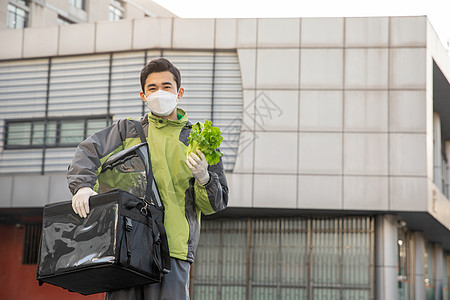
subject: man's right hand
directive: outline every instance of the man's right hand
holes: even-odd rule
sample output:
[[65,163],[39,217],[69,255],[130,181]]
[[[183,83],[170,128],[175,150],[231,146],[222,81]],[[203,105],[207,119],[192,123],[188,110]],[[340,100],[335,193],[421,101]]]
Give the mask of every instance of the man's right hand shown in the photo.
[[89,197],[93,195],[97,195],[98,194],[89,187],[84,187],[79,189],[72,199],[72,207],[75,213],[79,215],[80,217],[85,218],[89,212]]

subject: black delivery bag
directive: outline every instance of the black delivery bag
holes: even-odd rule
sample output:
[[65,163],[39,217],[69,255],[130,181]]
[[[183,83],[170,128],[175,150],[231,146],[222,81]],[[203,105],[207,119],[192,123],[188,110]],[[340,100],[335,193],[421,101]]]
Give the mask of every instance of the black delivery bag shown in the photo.
[[125,191],[117,189],[90,197],[90,212],[85,219],[80,217],[72,210],[71,201],[67,201],[46,205],[44,209],[40,252],[37,271],[37,280],[41,283],[49,283],[85,295],[159,282],[165,272],[163,259],[168,259],[168,251],[164,228],[162,224],[162,210]]
[[170,272],[170,260],[167,237],[164,227],[164,207],[153,175],[148,147],[143,129],[139,120],[134,122],[142,143],[121,151],[109,157],[103,164],[98,178],[100,195],[90,196],[89,203],[90,211],[86,218],[79,217],[73,210],[71,201],[67,201],[44,205],[40,252],[37,269],[37,279],[40,284],[47,283],[86,295],[160,282],[164,274]]

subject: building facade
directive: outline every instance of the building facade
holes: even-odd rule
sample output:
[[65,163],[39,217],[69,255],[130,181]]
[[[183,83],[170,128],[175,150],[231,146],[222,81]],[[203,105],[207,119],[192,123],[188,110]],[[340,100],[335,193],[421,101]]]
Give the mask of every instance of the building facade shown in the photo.
[[150,0],[98,0],[94,1],[78,0],[67,0],[63,1],[55,0],[0,0],[0,30],[7,29],[20,29],[32,27],[43,27],[74,24],[99,22],[148,17],[176,17],[174,14]]
[[[70,199],[65,174],[77,144],[88,135],[123,117],[139,117],[147,111],[139,97],[139,71],[153,57],[167,57],[180,68],[185,95],[180,104],[194,122],[209,119],[222,130],[224,137],[222,147],[230,190],[230,208],[214,216],[203,218],[201,242],[191,275],[191,295],[198,299],[447,299],[450,268],[450,203],[448,199],[448,157],[450,153],[450,104],[446,102],[450,94],[450,59],[426,16],[407,17],[255,19],[204,19],[148,18],[0,31],[0,40],[8,43],[0,51],[0,218],[3,228],[23,232],[24,244],[13,252],[23,261],[28,255],[32,266],[32,251],[33,230],[39,232],[39,217],[45,204]],[[30,291],[40,292],[38,287],[29,287]]]

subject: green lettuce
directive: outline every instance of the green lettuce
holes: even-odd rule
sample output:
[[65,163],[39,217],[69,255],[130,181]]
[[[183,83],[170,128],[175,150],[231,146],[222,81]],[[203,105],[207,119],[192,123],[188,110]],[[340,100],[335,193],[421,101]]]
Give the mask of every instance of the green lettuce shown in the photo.
[[223,154],[217,150],[223,140],[220,129],[217,127],[212,126],[212,122],[205,119],[204,123],[198,122],[193,125],[188,138],[189,142],[188,146],[186,150],[186,155],[188,155],[192,152],[196,153],[197,148],[204,154],[209,165],[213,165],[218,163]]

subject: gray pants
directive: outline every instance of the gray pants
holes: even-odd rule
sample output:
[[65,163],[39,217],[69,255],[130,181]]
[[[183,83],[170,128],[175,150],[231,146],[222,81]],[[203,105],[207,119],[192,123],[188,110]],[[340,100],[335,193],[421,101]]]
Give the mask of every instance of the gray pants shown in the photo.
[[152,284],[124,289],[106,293],[105,300],[185,300],[183,299],[189,300],[189,279],[190,263],[186,261],[171,258],[171,271],[163,277],[162,283]]

